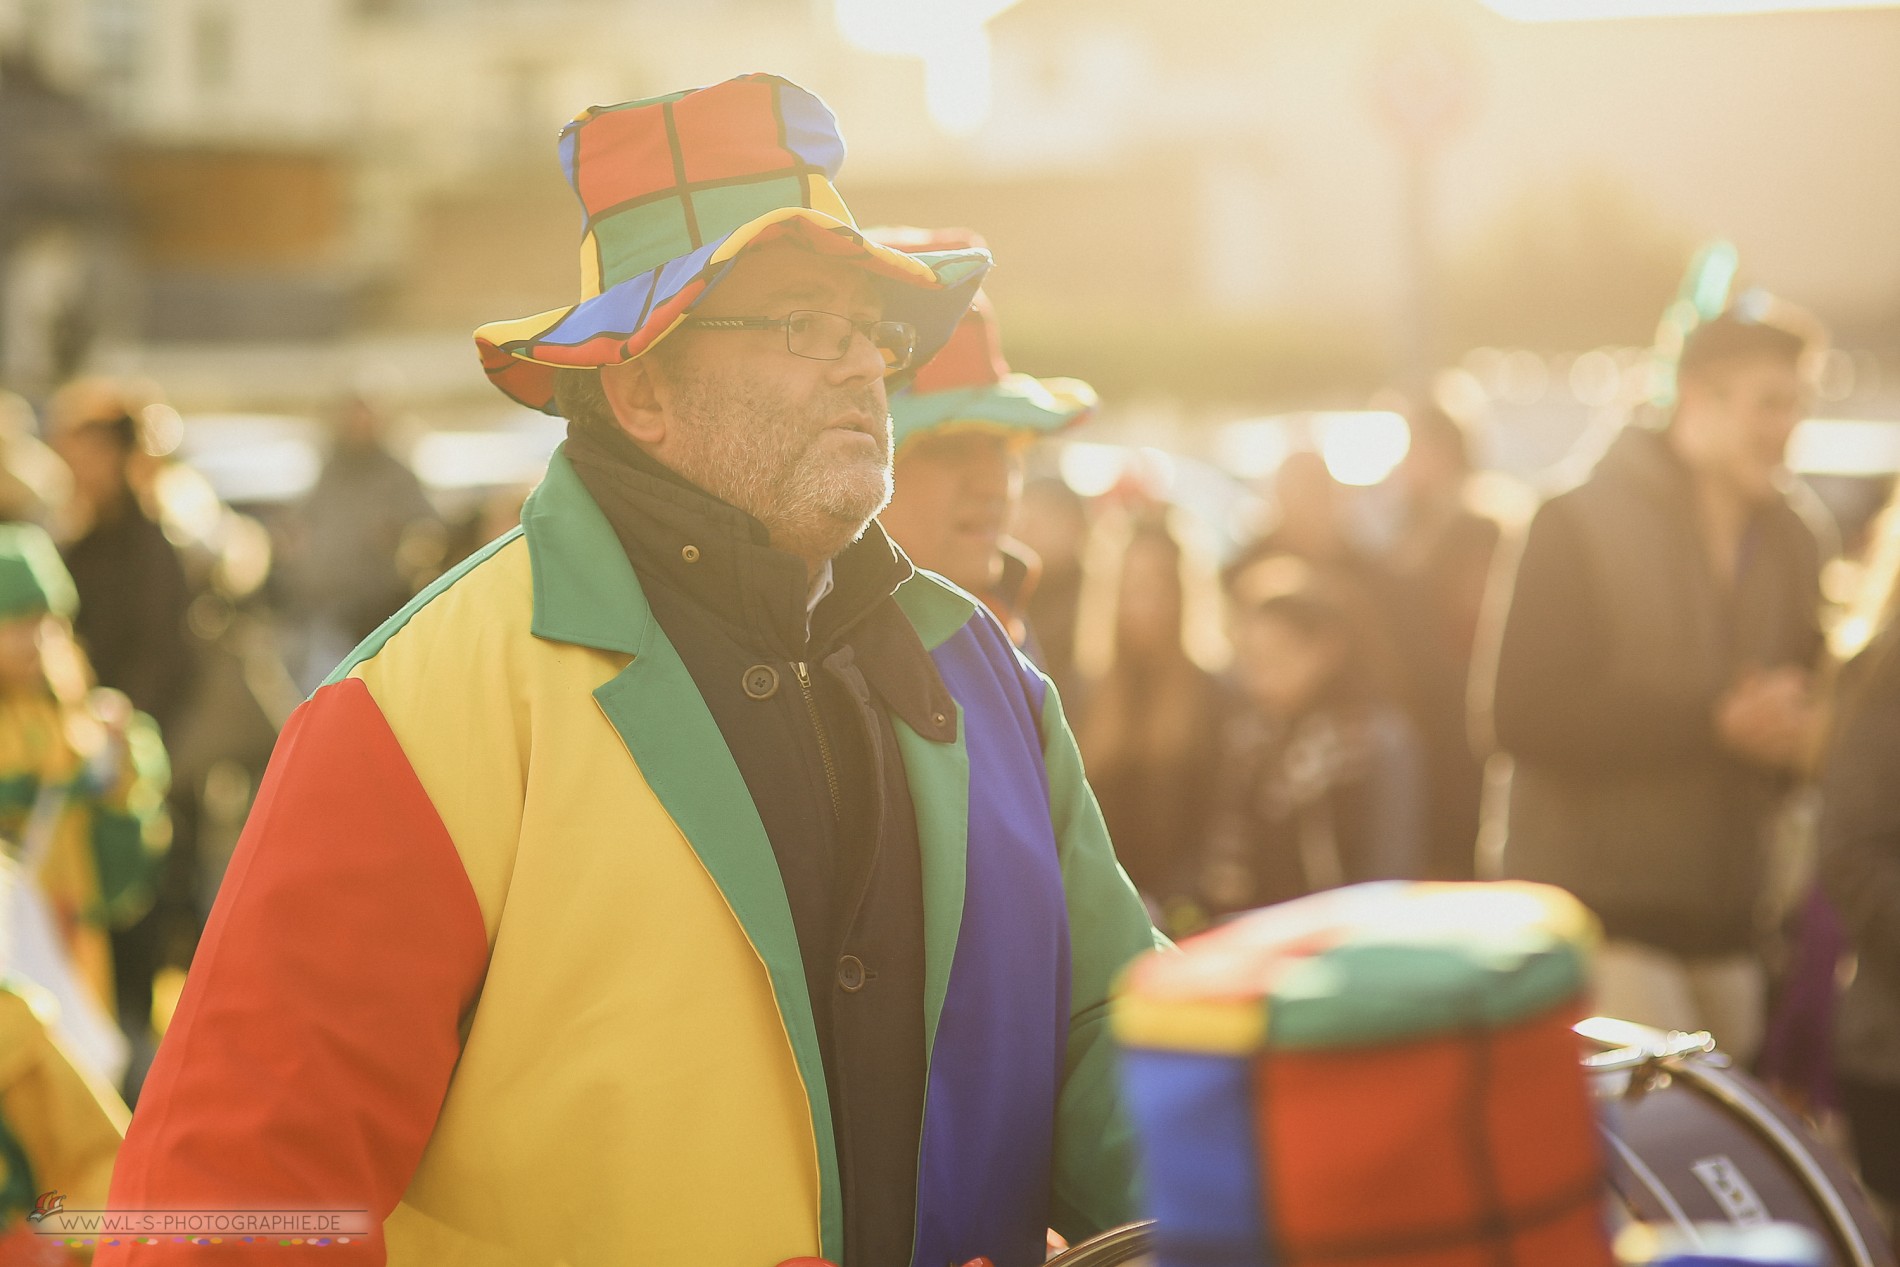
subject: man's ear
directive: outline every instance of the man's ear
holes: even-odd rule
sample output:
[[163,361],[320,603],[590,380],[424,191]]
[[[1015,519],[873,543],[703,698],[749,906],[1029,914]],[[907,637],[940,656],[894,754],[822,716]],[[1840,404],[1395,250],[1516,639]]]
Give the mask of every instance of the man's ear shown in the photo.
[[662,444],[667,434],[667,410],[664,402],[665,392],[656,360],[648,355],[619,364],[603,367],[600,373],[602,389],[621,429],[635,441],[648,445]]

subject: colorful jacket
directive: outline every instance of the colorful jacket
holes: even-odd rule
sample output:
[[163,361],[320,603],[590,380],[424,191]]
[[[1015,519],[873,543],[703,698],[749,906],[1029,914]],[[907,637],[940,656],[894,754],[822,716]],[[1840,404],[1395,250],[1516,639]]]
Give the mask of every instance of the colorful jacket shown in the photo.
[[[394,1263],[771,1265],[801,1254],[841,1258],[842,1221],[825,1081],[794,927],[768,839],[715,724],[650,612],[624,551],[562,454],[512,531],[397,613],[302,707],[284,732],[134,1120],[112,1189],[115,1207],[258,1206],[367,1208],[384,1235],[325,1249],[327,1260]],[[921,573],[896,593],[961,710],[955,740],[936,743],[896,724],[916,811],[924,879],[928,1072],[914,1263],[931,1265],[988,1254],[1001,1267],[1042,1261],[1042,1228],[1092,1230],[1132,1217],[1129,1136],[1118,1102],[1104,1011],[1112,977],[1157,938],[1112,853],[1056,695],[967,596]],[[216,1249],[163,1245],[101,1250],[98,1263],[204,1262]]]

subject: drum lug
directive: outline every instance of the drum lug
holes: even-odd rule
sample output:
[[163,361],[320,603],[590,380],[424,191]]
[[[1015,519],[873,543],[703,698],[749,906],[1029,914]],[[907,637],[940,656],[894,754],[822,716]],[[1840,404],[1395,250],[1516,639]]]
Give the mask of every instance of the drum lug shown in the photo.
[[1592,1017],[1574,1026],[1576,1032],[1608,1049],[1582,1059],[1585,1070],[1597,1074],[1627,1074],[1621,1098],[1634,1101],[1667,1085],[1672,1067],[1687,1059],[1697,1058],[1728,1067],[1728,1059],[1715,1053],[1715,1043],[1709,1032],[1660,1031],[1608,1018]]

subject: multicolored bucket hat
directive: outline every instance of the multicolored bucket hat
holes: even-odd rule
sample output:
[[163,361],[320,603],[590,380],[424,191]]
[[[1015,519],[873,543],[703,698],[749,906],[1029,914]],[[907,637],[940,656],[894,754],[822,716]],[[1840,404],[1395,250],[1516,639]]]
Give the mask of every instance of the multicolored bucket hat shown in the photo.
[[[1097,394],[1087,383],[1071,378],[1039,378],[1011,371],[1003,354],[995,314],[986,295],[978,293],[940,353],[917,371],[906,390],[892,394],[890,405],[897,448],[925,434],[965,430],[991,430],[1028,440],[1054,433],[1084,421],[1097,406]],[[981,237],[966,229],[930,231],[904,227],[870,229],[872,240],[906,252],[953,253],[985,247]]]
[[880,284],[887,319],[908,322],[918,330],[913,365],[933,356],[950,337],[991,263],[987,251],[977,248],[909,253],[866,239],[832,184],[846,152],[833,115],[818,97],[776,75],[750,74],[704,88],[618,105],[589,108],[562,130],[557,150],[584,211],[581,302],[525,318],[485,324],[474,334],[484,370],[500,391],[533,408],[553,413],[553,375],[558,368],[596,368],[625,362],[645,352],[679,324],[719,281],[744,249],[790,236],[818,252],[857,262]]

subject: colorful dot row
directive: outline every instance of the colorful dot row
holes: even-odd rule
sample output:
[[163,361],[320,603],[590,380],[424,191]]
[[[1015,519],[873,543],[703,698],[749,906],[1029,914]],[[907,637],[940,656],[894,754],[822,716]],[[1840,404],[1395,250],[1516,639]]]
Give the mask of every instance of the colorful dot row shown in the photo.
[[[306,1245],[313,1246],[348,1245],[353,1238],[344,1237],[300,1238],[277,1239],[276,1244],[283,1247]],[[200,1237],[192,1238],[177,1236],[169,1239],[172,1244],[217,1245],[226,1243],[223,1237]],[[96,1243],[108,1246],[118,1246],[124,1244],[159,1244],[163,1238],[145,1237],[123,1241],[117,1238]],[[95,1244],[95,1240],[90,1239],[70,1239],[64,1242],[69,1248],[83,1248]],[[233,1243],[259,1244],[259,1238],[247,1236],[235,1239]],[[267,1237],[262,1243],[270,1243]]]

